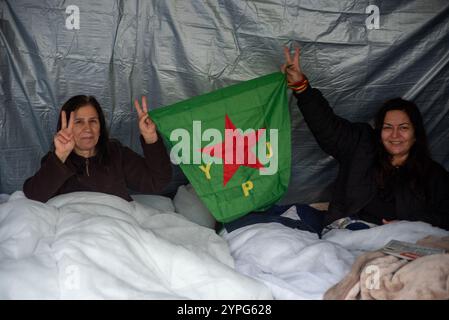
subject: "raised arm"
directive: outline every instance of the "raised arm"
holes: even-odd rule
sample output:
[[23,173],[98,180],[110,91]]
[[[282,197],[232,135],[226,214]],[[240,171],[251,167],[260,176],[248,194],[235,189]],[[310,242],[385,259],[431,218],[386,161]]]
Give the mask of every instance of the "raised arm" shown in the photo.
[[153,122],[148,113],[147,100],[145,96],[142,97],[142,109],[137,99],[134,100],[134,105],[136,110],[138,114],[138,119],[139,129],[142,136],[147,144],[152,144],[158,141],[158,138],[156,124]]
[[139,127],[141,135],[141,143],[144,154],[144,159],[139,155],[128,148],[123,147],[124,161],[123,165],[126,177],[127,186],[134,190],[146,193],[156,193],[162,191],[171,180],[172,173],[170,160],[165,147],[161,138],[158,134],[156,125],[151,119],[148,114],[148,110],[146,97],[142,97],[142,108],[137,99],[133,102],[138,115]]
[[288,86],[292,89],[294,94],[298,101],[298,106],[309,128],[320,146],[324,151],[340,161],[344,160],[347,155],[350,155],[356,145],[362,137],[363,133],[371,132],[369,125],[360,123],[352,123],[347,120],[335,115],[327,100],[323,96],[319,90],[311,87],[307,78],[302,71],[300,65],[300,48],[295,48],[294,56],[291,56],[289,49],[285,47],[284,52],[286,63],[282,65],[281,70],[287,77]]

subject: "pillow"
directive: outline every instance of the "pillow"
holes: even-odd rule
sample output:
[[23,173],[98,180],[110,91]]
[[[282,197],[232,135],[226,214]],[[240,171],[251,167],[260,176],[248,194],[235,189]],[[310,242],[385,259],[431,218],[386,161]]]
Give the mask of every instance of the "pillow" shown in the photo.
[[8,201],[8,200],[10,196],[11,195],[5,194],[0,194],[0,204]]
[[150,206],[148,207],[154,208],[161,211],[165,211],[174,212],[175,208],[170,198],[158,195],[157,195],[135,194],[130,197],[135,201],[145,206]]
[[215,225],[216,221],[210,212],[205,206],[197,195],[194,189],[191,184],[185,186],[183,185],[179,187],[173,201],[175,208],[177,213],[181,214],[189,220],[199,225],[213,229],[215,229]]

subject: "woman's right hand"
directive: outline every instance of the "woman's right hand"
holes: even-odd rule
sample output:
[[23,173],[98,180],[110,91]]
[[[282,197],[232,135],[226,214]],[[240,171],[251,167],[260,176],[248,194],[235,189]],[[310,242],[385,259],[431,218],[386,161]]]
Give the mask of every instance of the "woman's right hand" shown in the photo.
[[382,219],[382,223],[385,224],[383,225],[393,223],[398,221],[400,220],[390,220]]
[[75,146],[75,142],[73,134],[74,120],[74,112],[71,112],[68,125],[67,124],[67,120],[65,111],[61,111],[61,128],[54,137],[55,153],[58,158],[64,163],[74,148]]
[[306,79],[306,78],[301,69],[300,64],[300,48],[296,46],[293,58],[290,54],[290,51],[288,47],[284,47],[284,51],[285,59],[286,63],[281,66],[281,72],[287,75],[287,82],[289,86],[293,85],[295,83],[300,82]]

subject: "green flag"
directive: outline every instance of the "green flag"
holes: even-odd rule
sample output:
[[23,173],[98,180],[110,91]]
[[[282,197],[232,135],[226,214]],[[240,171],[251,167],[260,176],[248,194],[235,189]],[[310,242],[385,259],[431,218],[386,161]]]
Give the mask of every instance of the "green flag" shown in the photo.
[[279,200],[287,188],[290,176],[291,142],[290,119],[287,100],[287,88],[285,76],[278,72],[224,88],[165,107],[154,110],[149,113],[170,149],[171,162],[179,165],[201,199],[217,220],[223,222],[228,222],[238,218],[251,211],[264,209]]

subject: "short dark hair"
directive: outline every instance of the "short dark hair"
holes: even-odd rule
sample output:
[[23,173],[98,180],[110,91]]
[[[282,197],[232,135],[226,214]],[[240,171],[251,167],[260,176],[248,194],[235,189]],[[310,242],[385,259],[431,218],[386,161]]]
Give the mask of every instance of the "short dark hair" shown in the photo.
[[69,121],[71,112],[75,111],[84,106],[89,105],[93,106],[98,114],[100,126],[100,133],[98,142],[96,147],[100,162],[104,163],[108,161],[109,155],[108,143],[109,141],[109,134],[107,128],[104,114],[102,109],[98,101],[94,96],[81,95],[77,95],[72,97],[65,102],[61,108],[58,120],[57,131],[61,130],[61,114],[64,110],[66,114],[67,124]]
[[398,97],[385,101],[377,113],[375,119],[374,128],[376,137],[377,151],[377,161],[376,165],[377,171],[377,182],[380,187],[384,187],[386,180],[390,175],[394,169],[391,163],[392,158],[383,145],[381,135],[385,117],[387,112],[397,110],[405,112],[408,116],[413,126],[414,131],[415,141],[411,148],[405,164],[403,165],[406,169],[406,175],[412,189],[418,193],[422,193],[417,190],[424,186],[423,183],[426,179],[425,175],[427,167],[431,160],[426,133],[421,113],[415,103]]

